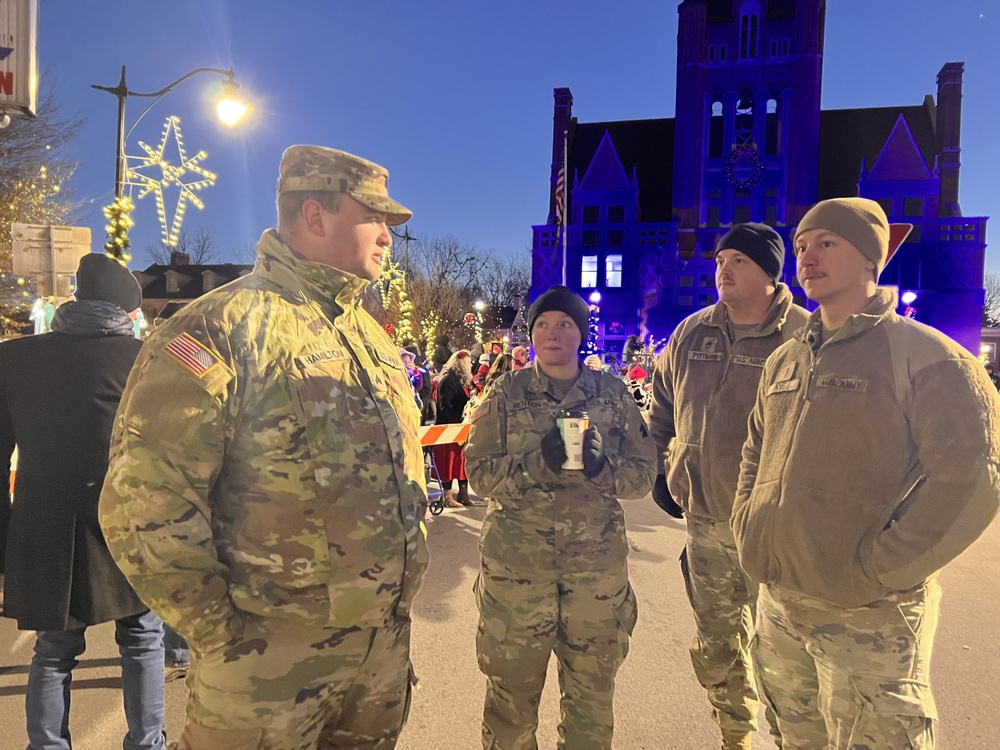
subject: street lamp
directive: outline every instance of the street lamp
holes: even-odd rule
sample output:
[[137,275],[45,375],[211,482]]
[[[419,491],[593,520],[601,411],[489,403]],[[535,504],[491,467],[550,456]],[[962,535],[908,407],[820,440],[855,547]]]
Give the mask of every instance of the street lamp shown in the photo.
[[[160,98],[171,91],[179,84],[200,73],[214,73],[224,76],[228,79],[223,82],[221,95],[217,104],[217,113],[224,124],[231,126],[240,120],[247,110],[247,106],[238,98],[239,85],[235,80],[234,70],[209,67],[203,67],[193,70],[156,92],[142,93],[129,90],[126,83],[126,68],[123,64],[120,82],[114,88],[92,84],[92,88],[110,93],[118,98],[118,121],[116,151],[116,179],[115,196],[117,200],[122,197],[126,174],[125,140],[128,134],[156,102]],[[153,99],[132,125],[128,132],[125,131],[125,101],[129,96]]]

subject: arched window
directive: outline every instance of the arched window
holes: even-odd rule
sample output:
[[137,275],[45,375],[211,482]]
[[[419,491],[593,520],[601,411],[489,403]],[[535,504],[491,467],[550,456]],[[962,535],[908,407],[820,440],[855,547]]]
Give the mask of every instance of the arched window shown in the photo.
[[776,156],[780,154],[782,133],[781,124],[781,106],[779,101],[775,98],[770,98],[767,102],[767,110],[765,128],[765,152],[767,156]]
[[709,125],[709,158],[721,158],[723,154],[724,126],[723,107],[723,103],[719,101],[714,101],[711,106],[711,115]]
[[759,6],[755,0],[749,0],[741,6],[740,31],[740,59],[751,59],[758,57],[759,15]]

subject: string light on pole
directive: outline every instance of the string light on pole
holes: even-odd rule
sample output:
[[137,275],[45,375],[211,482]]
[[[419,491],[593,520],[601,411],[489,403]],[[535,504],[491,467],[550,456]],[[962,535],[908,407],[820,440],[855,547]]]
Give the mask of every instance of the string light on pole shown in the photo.
[[481,299],[476,299],[474,306],[476,311],[475,318],[475,334],[477,342],[482,342],[483,338],[483,331],[484,317],[483,312],[485,308],[485,302]]
[[588,328],[588,334],[584,351],[587,355],[600,353],[597,344],[597,339],[599,331],[599,314],[600,310],[599,305],[601,298],[600,292],[596,290],[589,295],[589,302],[590,314]]

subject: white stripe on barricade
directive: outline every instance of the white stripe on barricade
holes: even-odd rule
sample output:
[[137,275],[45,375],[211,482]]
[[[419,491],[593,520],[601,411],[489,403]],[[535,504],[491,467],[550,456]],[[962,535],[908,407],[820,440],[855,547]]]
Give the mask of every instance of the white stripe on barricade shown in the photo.
[[471,425],[461,423],[457,424],[449,424],[425,426],[420,428],[420,440],[423,447],[456,443],[463,444],[467,441]]

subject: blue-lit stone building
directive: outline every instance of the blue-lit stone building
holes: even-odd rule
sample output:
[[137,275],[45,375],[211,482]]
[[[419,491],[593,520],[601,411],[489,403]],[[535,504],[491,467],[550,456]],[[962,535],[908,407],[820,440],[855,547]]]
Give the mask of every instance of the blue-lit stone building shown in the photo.
[[[916,293],[916,318],[944,331],[978,355],[981,330],[986,217],[963,217],[959,205],[960,146],[963,62],[946,62],[938,73],[936,93],[911,106],[821,111],[825,0],[685,0],[679,4],[676,117],[635,121],[581,122],[574,116],[571,90],[555,88],[549,222],[533,227],[533,296],[562,280],[563,255],[555,221],[555,186],[568,133],[566,284],[586,297],[600,291],[600,342],[608,351],[617,351],[630,333],[661,340],[687,315],[716,301],[711,253],[718,238],[735,222],[756,221],[771,224],[789,242],[798,221],[818,199],[860,195],[880,202],[892,222],[914,224],[913,232],[884,270],[879,282]],[[784,280],[804,304],[789,254]]]

